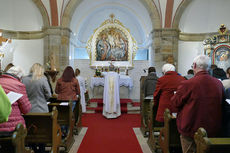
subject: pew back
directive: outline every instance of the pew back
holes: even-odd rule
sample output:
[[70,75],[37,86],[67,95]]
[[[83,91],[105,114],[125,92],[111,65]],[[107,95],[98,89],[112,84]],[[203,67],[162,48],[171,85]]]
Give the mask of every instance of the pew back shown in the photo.
[[159,139],[161,150],[162,148],[163,153],[170,153],[172,149],[173,150],[178,150],[176,151],[181,152],[180,134],[179,133],[177,129],[176,120],[176,118],[171,116],[169,109],[166,109],[164,113],[164,126],[160,131],[160,135]]
[[230,151],[230,138],[208,138],[206,131],[204,128],[199,128],[197,132],[195,133],[194,138],[196,145],[196,149],[197,153],[229,153]]
[[27,134],[27,132],[23,125],[22,124],[18,124],[15,129],[15,130],[12,135],[13,136],[0,137],[0,152],[15,153],[34,153],[34,151],[29,149],[25,148],[25,138]]
[[156,118],[157,111],[158,107],[158,105],[155,105],[153,101],[151,101],[150,106],[150,113],[149,120],[148,124],[149,123],[148,127],[149,129],[149,133],[148,140],[147,142],[150,148],[153,152],[160,148],[159,143],[159,133],[162,127],[163,127],[163,123],[161,123],[155,120]]
[[49,110],[52,110],[54,106],[55,107],[56,107],[58,111],[58,116],[57,121],[58,119],[58,123],[60,126],[64,126],[69,129],[68,130],[66,137],[63,140],[61,144],[61,146],[65,147],[65,150],[68,152],[73,144],[74,142],[74,138],[73,134],[74,124],[75,121],[72,109],[72,103],[71,101],[69,102],[55,103],[51,103],[47,106],[49,106]]
[[25,120],[28,131],[28,134],[25,140],[27,145],[34,144],[40,144],[42,143],[48,145],[46,146],[51,146],[51,152],[55,153],[59,152],[59,148],[61,141],[61,130],[59,125],[57,121],[58,112],[56,107],[54,107],[52,111],[53,112],[45,113],[29,113],[23,116]]

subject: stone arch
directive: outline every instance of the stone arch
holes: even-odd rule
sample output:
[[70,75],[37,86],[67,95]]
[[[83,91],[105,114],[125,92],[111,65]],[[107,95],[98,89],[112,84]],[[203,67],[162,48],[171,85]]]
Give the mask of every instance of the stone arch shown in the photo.
[[173,20],[172,27],[172,28],[177,29],[179,28],[179,23],[182,15],[184,11],[187,7],[193,0],[183,0],[177,9]]
[[50,26],[50,23],[48,15],[46,10],[42,2],[40,1],[42,0],[32,0],[39,10],[42,16],[43,22],[43,26],[46,27]]
[[[161,21],[160,15],[158,11],[158,10],[155,5],[152,1],[153,0],[139,0],[145,7],[149,13],[152,23],[152,27],[154,27],[154,29],[162,28],[160,27],[162,26]],[[72,16],[74,12],[77,7],[82,1],[83,0],[70,0],[64,11],[62,19],[61,24],[62,27],[66,27],[69,28]]]

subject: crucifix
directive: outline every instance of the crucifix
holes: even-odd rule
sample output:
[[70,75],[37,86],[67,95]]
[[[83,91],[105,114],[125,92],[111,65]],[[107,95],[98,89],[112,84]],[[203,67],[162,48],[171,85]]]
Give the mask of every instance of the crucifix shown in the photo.
[[0,72],[2,70],[1,66],[2,68],[2,60],[4,56],[4,55],[3,51],[4,47],[5,46],[1,47],[3,42],[10,43],[11,43],[11,40],[3,37],[2,35],[2,31],[0,28]]

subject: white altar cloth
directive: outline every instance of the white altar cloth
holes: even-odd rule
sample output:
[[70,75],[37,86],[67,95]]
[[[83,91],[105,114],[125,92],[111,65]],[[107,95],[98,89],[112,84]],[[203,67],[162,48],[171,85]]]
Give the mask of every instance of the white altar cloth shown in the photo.
[[104,92],[103,95],[103,115],[107,118],[116,118],[121,115],[120,104],[119,87],[119,78],[120,78],[118,73],[114,72],[109,72],[105,74]]
[[[125,86],[129,88],[129,90],[131,90],[133,86],[133,80],[128,76],[124,75],[120,75],[119,84],[119,86]],[[95,85],[96,86],[104,86],[104,78],[98,77],[93,77],[91,78],[91,82],[90,86],[92,90],[93,89]]]

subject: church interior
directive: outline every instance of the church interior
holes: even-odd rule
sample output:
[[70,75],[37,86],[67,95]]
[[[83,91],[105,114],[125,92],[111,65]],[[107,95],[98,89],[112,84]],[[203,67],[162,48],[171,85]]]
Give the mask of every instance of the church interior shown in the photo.
[[[148,75],[148,67],[155,67],[157,76],[162,77],[162,66],[167,63],[173,64],[180,75],[185,76],[193,63],[193,59],[199,55],[207,55],[211,57],[210,53],[214,52],[216,48],[221,45],[227,47],[227,55],[230,51],[230,35],[227,33],[230,28],[230,22],[229,18],[230,10],[230,1],[226,0],[107,0],[0,0],[0,68],[1,72],[9,63],[22,67],[25,75],[28,75],[31,67],[35,63],[39,63],[44,66],[45,70],[51,79],[51,85],[54,91],[57,80],[60,77],[67,66],[71,66],[75,70],[77,67],[81,72],[81,76],[85,78],[87,94],[86,98],[87,104],[87,111],[80,114],[82,123],[77,124],[82,127],[81,130],[72,129],[75,141],[64,147],[68,148],[66,152],[73,153],[144,153],[159,152],[166,153],[166,151],[159,146],[158,142],[150,138],[152,129],[146,129],[148,125],[141,122],[150,122],[151,118],[143,117],[143,105],[140,103],[143,101],[141,85],[141,78]],[[126,135],[120,136],[108,141],[100,139],[108,137],[105,133],[113,134],[113,130],[108,129],[92,136],[86,133],[93,130],[84,126],[91,126],[95,128],[100,128],[102,127],[88,122],[97,121],[99,125],[103,118],[102,113],[102,107],[94,109],[95,105],[103,105],[104,81],[103,72],[107,72],[111,63],[120,75],[120,90],[121,116],[117,119],[108,119],[109,123],[108,128],[118,128],[119,132],[127,130],[128,127],[133,127],[134,134],[132,139],[125,139]],[[222,61],[213,57],[212,64],[217,64],[226,71],[227,67],[230,67],[230,56],[226,55],[227,58]],[[100,145],[109,146],[113,141],[121,139],[120,143],[113,145],[119,145],[106,148],[95,147]],[[99,47],[100,43],[105,43],[104,36],[108,39],[109,46]],[[126,126],[117,127],[116,123],[119,124],[118,119],[121,123],[127,121]],[[213,38],[217,38],[219,44],[213,44]],[[121,118],[123,114],[133,114],[125,118]],[[103,53],[106,50],[111,52],[105,56]],[[131,149],[118,149],[125,148],[131,144]],[[84,141],[86,138],[91,140],[88,142]],[[146,104],[152,102],[147,100]],[[134,119],[139,117],[138,121]],[[130,132],[124,132],[128,135]],[[59,151],[63,151],[62,147]]]

